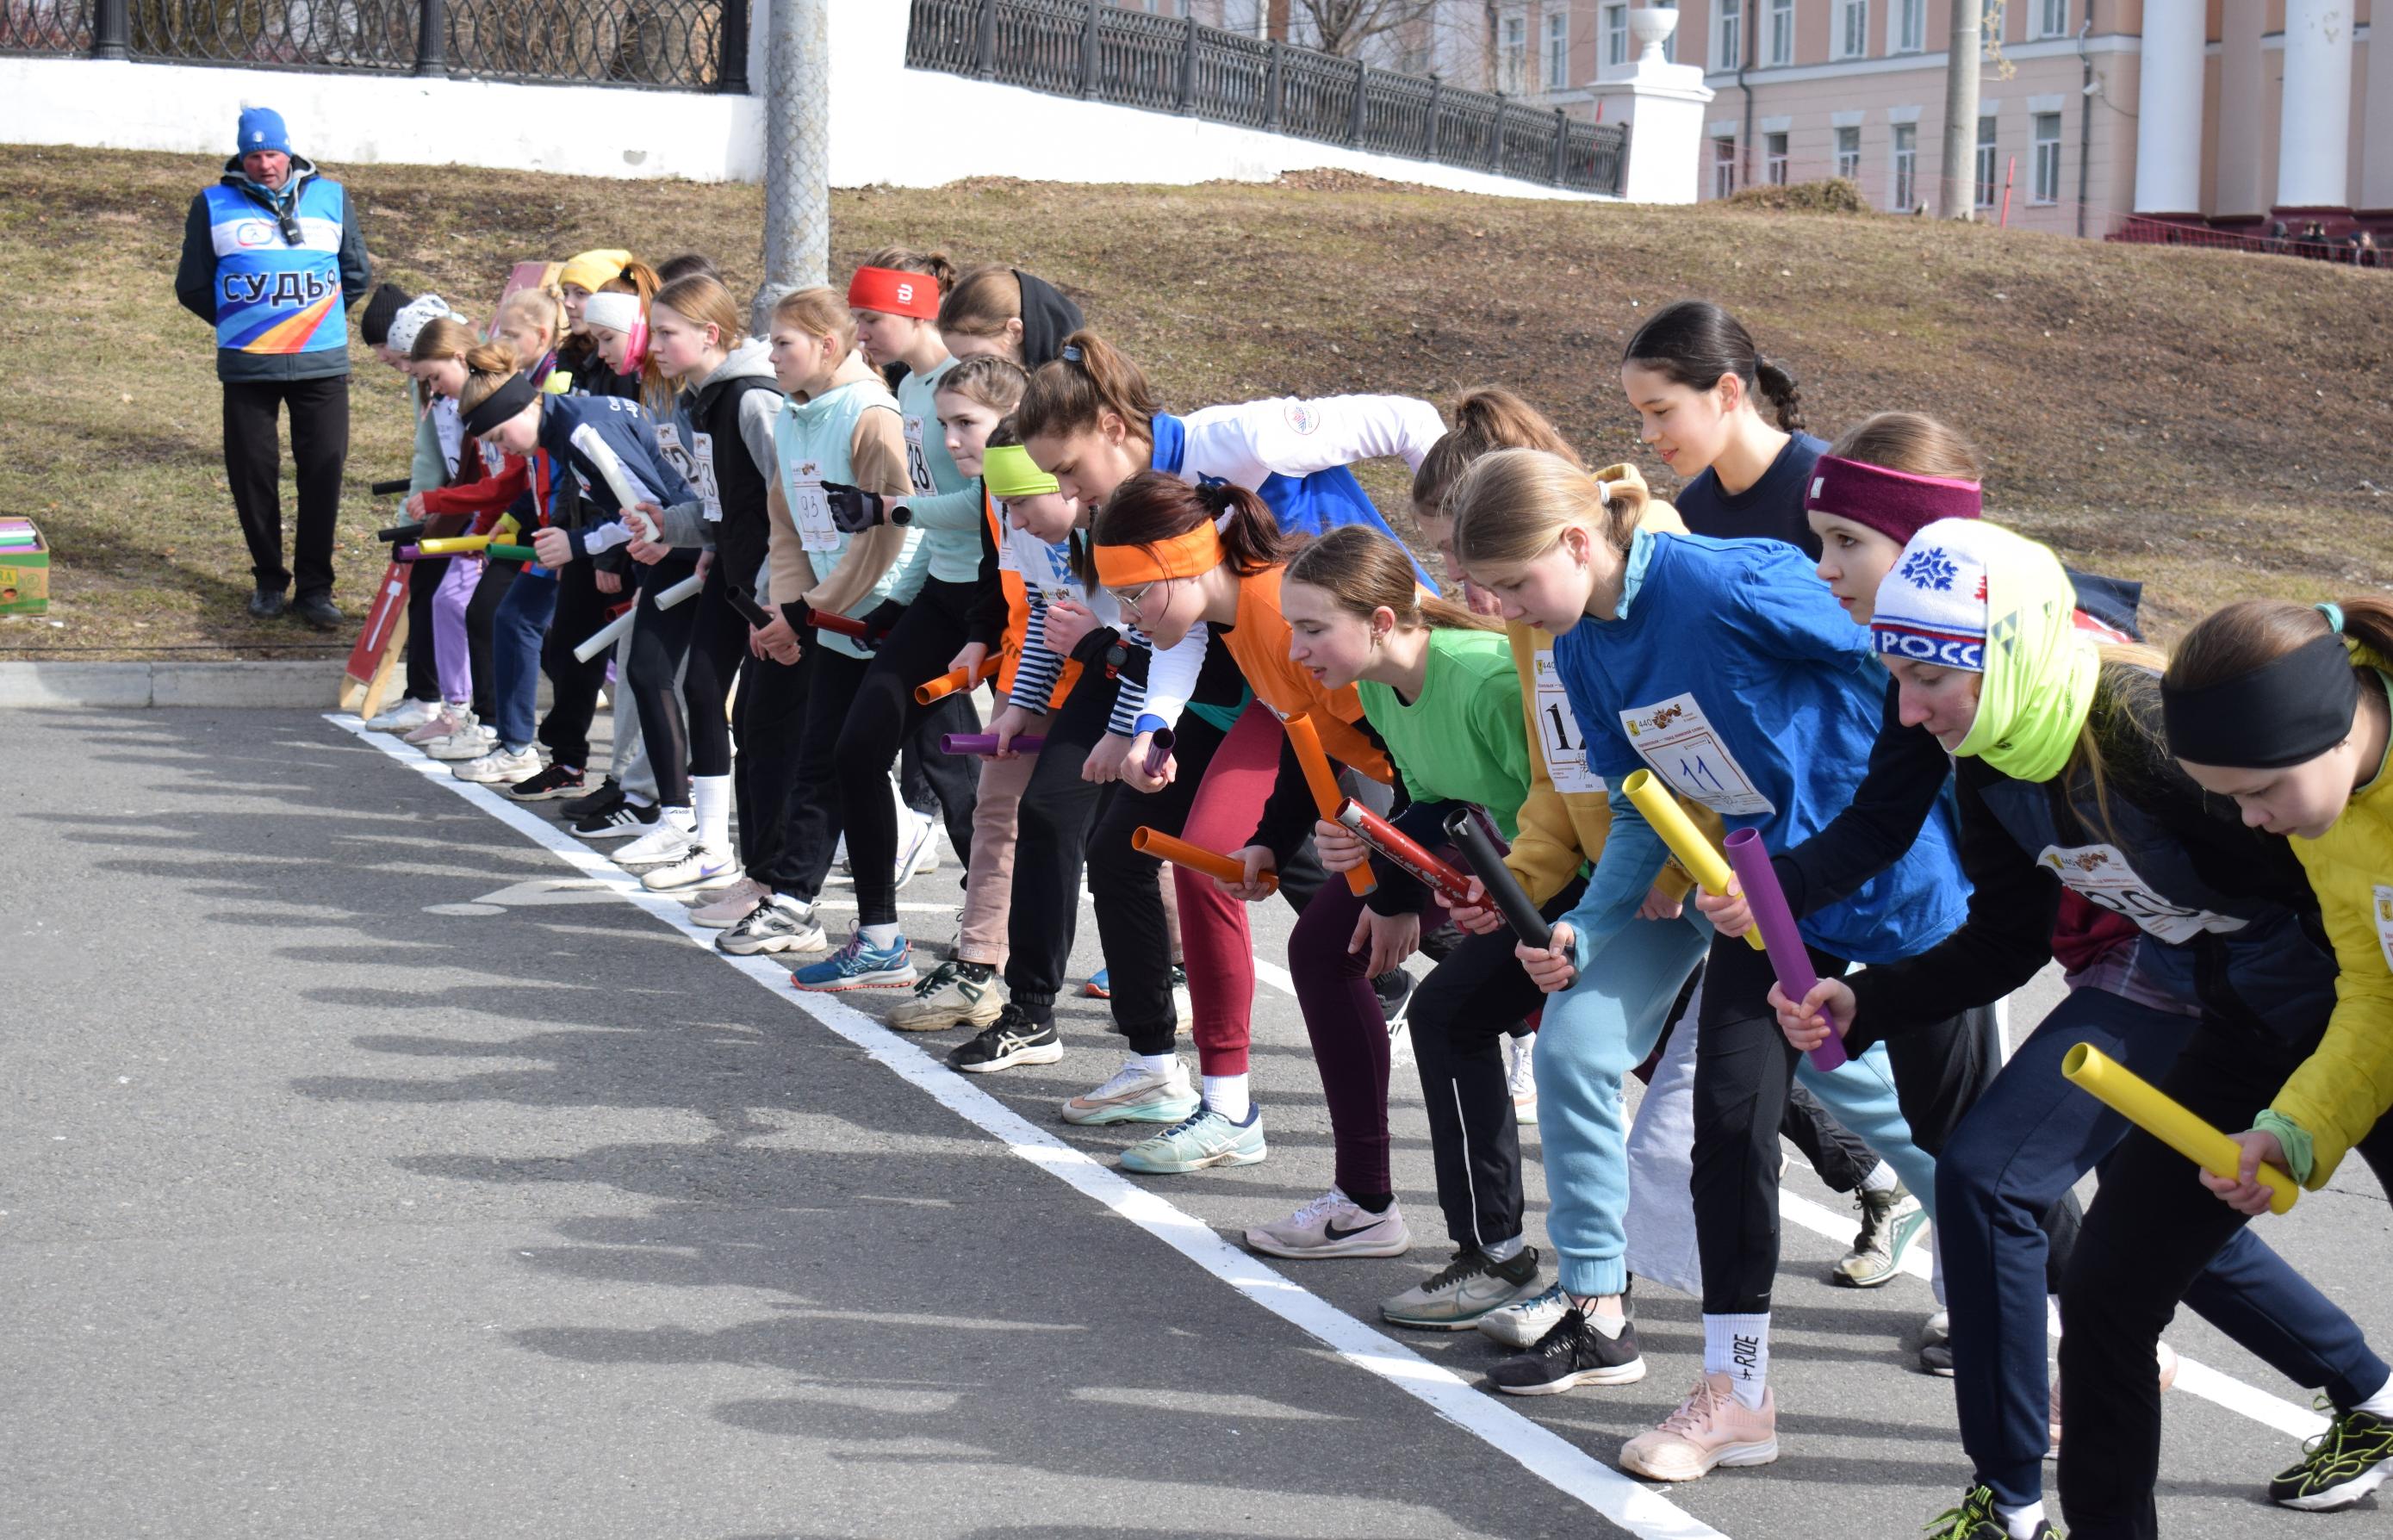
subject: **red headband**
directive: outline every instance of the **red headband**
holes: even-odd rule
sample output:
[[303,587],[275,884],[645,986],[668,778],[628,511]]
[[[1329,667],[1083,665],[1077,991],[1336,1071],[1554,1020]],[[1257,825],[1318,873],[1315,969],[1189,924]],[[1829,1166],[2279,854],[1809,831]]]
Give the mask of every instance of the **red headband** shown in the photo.
[[1981,516],[1981,489],[1977,482],[1916,475],[1832,455],[1824,455],[1816,462],[1805,503],[1805,513],[1823,513],[1870,528],[1903,544],[1922,528],[1942,518],[1976,519]]
[[857,269],[846,296],[850,308],[935,320],[942,298],[936,280],[928,274],[867,267]]

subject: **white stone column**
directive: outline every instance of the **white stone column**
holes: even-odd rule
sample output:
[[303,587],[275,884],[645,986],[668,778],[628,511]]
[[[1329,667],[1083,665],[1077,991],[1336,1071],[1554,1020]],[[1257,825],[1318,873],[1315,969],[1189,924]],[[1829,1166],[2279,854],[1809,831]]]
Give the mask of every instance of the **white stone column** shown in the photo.
[[2285,0],[2284,67],[2276,205],[2283,209],[2341,209],[2349,207],[2348,159],[2353,60],[2353,17],[2350,0]]
[[2263,34],[2265,0],[2223,0],[2215,199],[2212,214],[2216,216],[2261,216],[2268,209],[2262,200]]
[[2192,215],[2200,214],[2206,9],[2203,0],[2146,0],[2143,10],[2140,82],[2137,105],[2137,150],[2134,210],[2138,214]]
[[1623,176],[1623,198],[1635,202],[1681,203],[1696,202],[1704,174],[1705,111],[1715,95],[1704,85],[1701,66],[1667,62],[1662,44],[1678,23],[1676,9],[1641,7],[1628,13],[1631,33],[1641,51],[1626,72],[1590,86],[1605,123],[1629,123],[1628,162]]
[[2385,15],[2372,24],[2368,66],[2360,206],[2373,212],[2393,211],[2393,0],[2378,0]]

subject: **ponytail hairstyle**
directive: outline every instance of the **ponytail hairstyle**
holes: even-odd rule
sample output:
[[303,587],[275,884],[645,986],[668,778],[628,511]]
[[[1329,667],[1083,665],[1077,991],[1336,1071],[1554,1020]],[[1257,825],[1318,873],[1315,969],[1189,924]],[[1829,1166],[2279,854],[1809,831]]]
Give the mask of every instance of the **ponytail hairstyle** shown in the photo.
[[790,291],[778,301],[772,314],[772,325],[796,329],[810,336],[832,338],[836,343],[838,356],[843,359],[856,349],[857,323],[843,294],[824,285]]
[[1459,604],[1420,589],[1409,556],[1391,539],[1366,525],[1347,525],[1335,528],[1303,547],[1288,563],[1283,581],[1305,583],[1327,591],[1342,609],[1367,621],[1380,607],[1393,611],[1397,627],[1501,632],[1502,621],[1474,613]]
[[1098,428],[1105,411],[1118,415],[1135,437],[1151,437],[1151,422],[1161,407],[1143,371],[1092,331],[1082,328],[1066,340],[1061,356],[1034,372],[1015,414],[1016,427],[1024,437],[1064,437]]
[[[2339,625],[2316,607],[2279,600],[2255,599],[2230,604],[2202,620],[2180,640],[2166,668],[2165,687],[2174,693],[2200,690],[2260,670],[2329,634],[2338,633],[2356,642],[2378,661],[2393,660],[2393,600],[2373,595],[2346,598],[2330,607],[2339,610]],[[2351,662],[2364,691],[2373,687],[2375,665],[2354,657]]]
[[[1100,513],[1092,535],[1095,545],[1152,546],[1195,531],[1201,524],[1212,524],[1220,532],[1223,562],[1237,578],[1251,577],[1282,563],[1296,543],[1283,535],[1270,508],[1253,492],[1225,482],[1191,487],[1169,473],[1148,470],[1137,474],[1119,484]],[[1013,425],[1026,439],[1033,435],[1017,413]]]
[[1471,463],[1498,449],[1533,449],[1554,454],[1577,466],[1584,462],[1550,421],[1520,396],[1497,386],[1466,392],[1453,406],[1453,427],[1429,450],[1414,477],[1411,495],[1415,508],[1434,515],[1445,514],[1453,487]]
[[[544,339],[543,353],[556,352],[563,346],[570,326],[560,291],[555,285],[541,285],[519,289],[506,295],[499,305],[493,323],[493,331],[517,316],[540,330]],[[523,360],[527,367],[539,361],[538,355]]]
[[460,415],[469,413],[517,373],[522,366],[512,347],[503,340],[492,340],[475,344],[464,353],[464,361],[468,373],[458,397]]
[[937,383],[936,393],[961,395],[996,413],[1009,423],[1024,395],[1028,377],[1018,364],[996,355],[981,355],[959,360]]
[[908,248],[893,246],[879,250],[864,257],[857,266],[925,274],[932,278],[943,294],[952,290],[958,281],[959,270],[945,252],[920,253]]
[[745,313],[718,279],[702,273],[669,281],[659,290],[651,307],[651,326],[655,305],[669,308],[697,327],[714,326],[718,334],[717,346],[727,353],[747,340]]
[[1976,483],[1982,481],[1982,464],[1976,448],[1957,431],[1932,417],[1907,411],[1884,411],[1869,417],[1843,433],[1827,450],[1832,456],[1909,474]]
[[1611,500],[1604,485],[1575,462],[1550,452],[1528,449],[1502,449],[1489,452],[1471,464],[1450,491],[1446,505],[1455,520],[1454,550],[1462,566],[1513,566],[1534,560],[1553,547],[1568,529],[1576,526],[1624,555],[1629,549],[1641,511],[1632,499]]
[[468,324],[453,317],[441,317],[426,322],[417,334],[409,354],[412,362],[425,362],[444,359],[465,359],[478,340]]
[[1660,373],[1671,381],[1695,391],[1712,391],[1723,376],[1736,375],[1758,408],[1763,398],[1771,404],[1778,428],[1791,434],[1805,430],[1799,390],[1792,374],[1781,365],[1762,359],[1746,328],[1721,307],[1705,300],[1685,300],[1669,305],[1654,314],[1633,334],[1622,360]]
[[985,265],[966,271],[946,293],[935,322],[942,333],[981,338],[1006,336],[1008,323],[1023,320],[1022,285],[1013,269],[998,265]]

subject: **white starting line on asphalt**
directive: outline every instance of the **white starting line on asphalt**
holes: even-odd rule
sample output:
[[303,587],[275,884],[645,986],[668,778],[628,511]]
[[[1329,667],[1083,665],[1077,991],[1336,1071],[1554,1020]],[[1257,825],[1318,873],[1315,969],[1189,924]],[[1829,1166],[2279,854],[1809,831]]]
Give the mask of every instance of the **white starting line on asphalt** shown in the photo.
[[[1401,1389],[1455,1424],[1641,1540],[1730,1540],[1648,1488],[1302,1287],[1221,1237],[1212,1228],[1023,1117],[909,1040],[832,997],[793,990],[787,967],[766,957],[737,959],[713,948],[713,933],[694,924],[679,896],[650,892],[611,859],[490,788],[456,779],[448,764],[421,757],[387,735],[369,733],[353,714],[327,713],[325,719],[531,840],[611,893],[666,924],[817,1023],[870,1052],[871,1057],[1009,1149],[1163,1241],[1219,1280],[1316,1338],[1345,1360]],[[2319,1414],[2181,1355],[2177,1389],[2295,1438],[2315,1437],[2330,1425]],[[1783,1217],[1830,1240],[1845,1241],[1852,1221],[1797,1194],[1781,1193]],[[1293,981],[1284,969],[1257,959],[1258,980],[1293,998]],[[1931,1272],[1927,1252],[1915,1246],[1903,1269],[1925,1282]]]
[[327,712],[326,719],[544,848],[582,875],[674,930],[793,1009],[840,1036],[1024,1159],[1161,1240],[1209,1273],[1311,1336],[1341,1358],[1407,1393],[1539,1478],[1641,1540],[1726,1540],[1730,1538],[1542,1426],[1505,1406],[1459,1377],[1362,1323],[1222,1238],[1211,1227],[1027,1120],[910,1041],[834,998],[793,990],[787,967],[768,957],[737,958],[714,950],[712,932],[695,925],[679,897],[650,892],[605,855],[488,787],[456,780],[449,765],[424,758],[387,735],[368,733],[353,715]]

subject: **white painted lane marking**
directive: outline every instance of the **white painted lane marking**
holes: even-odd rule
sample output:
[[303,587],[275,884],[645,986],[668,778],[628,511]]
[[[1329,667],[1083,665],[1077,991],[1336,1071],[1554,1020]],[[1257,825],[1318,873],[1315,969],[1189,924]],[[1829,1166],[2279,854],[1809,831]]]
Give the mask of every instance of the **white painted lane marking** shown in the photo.
[[834,998],[793,990],[788,969],[767,958],[733,958],[713,949],[713,933],[693,925],[682,902],[644,889],[637,880],[568,833],[482,786],[457,780],[446,765],[418,757],[408,746],[365,731],[356,717],[328,712],[325,719],[456,794],[685,936],[787,1004],[845,1039],[1024,1159],[1144,1229],[1239,1293],[1314,1338],[1346,1361],[1386,1381],[1641,1540],[1730,1540],[1726,1536],[1550,1430],[1505,1406],[1459,1377],[1358,1321],[1222,1238],[1210,1227],[1027,1120],[919,1048]]

